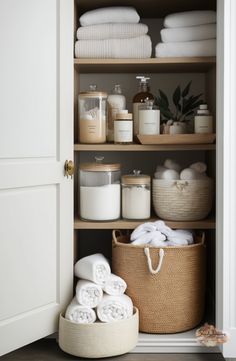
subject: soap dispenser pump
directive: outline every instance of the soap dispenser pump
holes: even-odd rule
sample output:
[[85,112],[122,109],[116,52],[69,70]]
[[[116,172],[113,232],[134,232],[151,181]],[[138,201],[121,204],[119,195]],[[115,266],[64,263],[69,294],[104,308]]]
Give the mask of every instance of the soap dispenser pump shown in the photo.
[[139,106],[146,102],[144,101],[150,100],[154,100],[154,96],[150,93],[150,87],[148,81],[150,79],[149,77],[141,76],[136,76],[136,79],[139,79],[139,89],[138,93],[134,96],[133,101],[133,113],[134,131],[134,135],[137,135],[139,131]]

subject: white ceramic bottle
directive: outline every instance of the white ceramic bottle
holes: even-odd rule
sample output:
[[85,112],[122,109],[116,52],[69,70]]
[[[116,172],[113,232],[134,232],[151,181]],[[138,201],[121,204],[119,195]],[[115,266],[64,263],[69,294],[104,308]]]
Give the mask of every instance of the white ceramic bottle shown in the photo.
[[202,104],[199,106],[199,110],[198,108],[197,113],[194,118],[194,132],[197,133],[213,133],[213,117],[208,109],[208,105],[206,104]]
[[121,86],[118,84],[116,84],[113,89],[112,94],[108,95],[107,101],[108,107],[108,123],[107,138],[109,142],[113,142],[114,140],[114,121],[116,118],[116,114],[121,112],[120,111],[126,108],[126,99],[122,92]]

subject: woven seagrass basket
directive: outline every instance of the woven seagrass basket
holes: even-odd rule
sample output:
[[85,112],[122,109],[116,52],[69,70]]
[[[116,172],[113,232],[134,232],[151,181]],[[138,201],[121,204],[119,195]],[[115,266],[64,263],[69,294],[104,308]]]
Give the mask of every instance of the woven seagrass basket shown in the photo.
[[131,297],[135,306],[139,309],[140,319],[139,327],[140,331],[150,333],[176,333],[185,331],[193,328],[201,322],[204,313],[205,293],[205,263],[206,251],[204,243],[204,235],[200,238],[196,238],[195,244],[187,246],[158,248],[152,247],[137,246],[129,243],[129,236],[122,236],[119,231],[113,231],[112,267],[114,273],[125,279],[128,286],[126,293]]
[[213,200],[213,180],[207,177],[206,179],[192,180],[185,181],[181,180],[165,180],[153,179],[152,196],[154,209],[158,217],[162,219],[177,221],[194,221],[204,219],[211,211]]

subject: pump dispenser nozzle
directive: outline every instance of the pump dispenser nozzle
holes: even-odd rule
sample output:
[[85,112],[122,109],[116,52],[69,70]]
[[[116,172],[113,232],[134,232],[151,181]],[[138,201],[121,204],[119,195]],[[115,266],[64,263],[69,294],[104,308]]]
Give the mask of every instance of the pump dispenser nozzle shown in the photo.
[[142,83],[146,84],[148,79],[149,81],[150,79],[150,77],[140,76],[136,76],[136,79],[140,79],[140,83],[141,83],[144,84]]

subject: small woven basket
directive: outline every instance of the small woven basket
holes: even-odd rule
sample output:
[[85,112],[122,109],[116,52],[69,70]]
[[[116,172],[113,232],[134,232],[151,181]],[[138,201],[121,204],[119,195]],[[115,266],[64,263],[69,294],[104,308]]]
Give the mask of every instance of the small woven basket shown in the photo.
[[172,181],[174,180],[165,180],[153,179],[152,196],[154,209],[158,217],[162,219],[176,221],[195,221],[203,219],[207,217],[211,210],[213,201],[213,181],[210,177],[205,179],[183,181],[181,180]]
[[128,236],[117,235],[117,231],[113,231],[113,238],[112,261],[113,272],[123,278],[128,285],[126,293],[131,297],[135,306],[139,309],[140,317],[140,322],[139,327],[140,331],[150,333],[173,333],[182,332],[194,328],[201,322],[204,313],[205,293],[205,262],[206,252],[204,242],[204,235],[200,238],[195,239],[197,243],[192,245],[179,247],[169,247],[161,248],[138,246],[130,244]]

